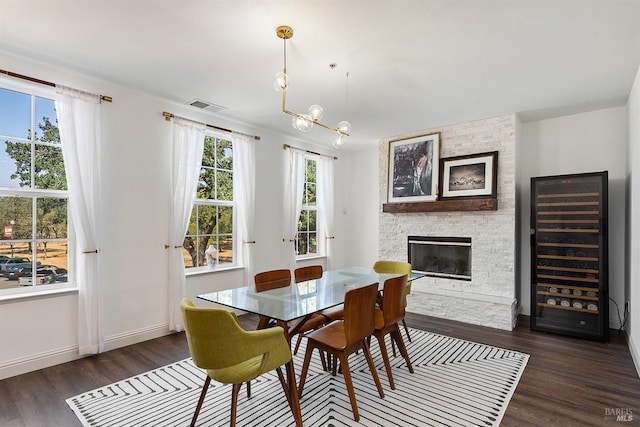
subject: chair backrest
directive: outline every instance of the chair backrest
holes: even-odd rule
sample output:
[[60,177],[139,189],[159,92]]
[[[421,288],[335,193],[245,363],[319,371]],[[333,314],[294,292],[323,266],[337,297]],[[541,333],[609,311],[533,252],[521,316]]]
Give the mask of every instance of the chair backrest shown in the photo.
[[375,262],[373,268],[377,273],[384,274],[405,274],[410,275],[412,270],[411,264],[407,262],[388,260],[380,260]]
[[385,280],[384,285],[381,309],[382,309],[385,326],[401,321],[405,316],[405,303],[407,283],[407,276],[403,275]]
[[297,268],[294,272],[295,282],[298,283],[309,280],[317,279],[322,277],[323,273],[323,269],[322,265],[312,265],[314,266],[309,266]]
[[287,269],[281,269],[277,270],[272,270],[259,273],[254,276],[255,288],[256,292],[261,292],[274,289],[286,287],[291,285],[291,271]]
[[244,360],[243,356],[238,348],[245,332],[240,326],[234,313],[225,309],[197,307],[187,297],[181,301],[181,309],[189,348],[195,365],[204,369],[218,369],[234,365]]
[[373,284],[358,288],[352,289],[346,292],[344,302],[344,329],[348,346],[373,334],[375,328],[374,313],[377,296],[378,282]]

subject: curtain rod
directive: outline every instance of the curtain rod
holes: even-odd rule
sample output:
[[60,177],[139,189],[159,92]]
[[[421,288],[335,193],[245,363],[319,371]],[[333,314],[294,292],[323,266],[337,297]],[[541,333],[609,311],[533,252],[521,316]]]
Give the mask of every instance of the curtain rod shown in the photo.
[[[226,132],[230,133],[234,133],[249,137],[256,140],[260,140],[261,138],[260,136],[256,136],[224,128],[209,124],[205,123],[206,127]],[[170,121],[170,119],[175,117],[182,118],[184,117],[177,116],[171,113],[165,111],[162,114],[165,118],[166,121]],[[191,119],[188,119],[184,118],[184,119],[189,120]]]
[[[52,87],[56,87],[56,84],[51,82],[24,75],[12,72],[6,70],[0,69],[0,73],[8,76],[21,79],[40,84]],[[111,96],[100,95],[100,100],[107,102],[112,102],[113,100]]]
[[289,149],[289,148],[298,150],[303,151],[307,153],[317,155],[322,157],[326,157],[330,158],[334,160],[338,160],[338,157],[323,154],[308,150],[292,146],[288,144],[283,144],[283,149]]

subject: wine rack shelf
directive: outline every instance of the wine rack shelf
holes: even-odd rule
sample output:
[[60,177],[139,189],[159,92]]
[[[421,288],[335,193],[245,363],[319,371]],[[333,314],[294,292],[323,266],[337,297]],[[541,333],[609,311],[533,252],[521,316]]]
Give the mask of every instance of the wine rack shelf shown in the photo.
[[608,341],[608,285],[607,196],[608,172],[531,178],[531,329],[557,333],[602,341]]

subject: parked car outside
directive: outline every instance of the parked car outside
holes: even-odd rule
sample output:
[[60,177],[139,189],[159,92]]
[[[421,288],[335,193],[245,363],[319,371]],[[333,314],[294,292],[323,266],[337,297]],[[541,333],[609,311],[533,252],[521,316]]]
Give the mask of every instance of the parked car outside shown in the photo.
[[[36,284],[47,284],[67,281],[67,270],[63,268],[59,268],[55,266],[48,265],[40,267],[36,270]],[[21,286],[33,285],[33,281],[31,269],[28,270],[21,273],[18,278],[19,284]]]
[[[3,276],[8,277],[10,272],[19,270],[21,268],[25,267],[29,267],[32,265],[32,261],[28,258],[24,257],[15,257],[9,259],[5,262],[0,265],[0,272]],[[37,265],[41,265],[38,262]]]

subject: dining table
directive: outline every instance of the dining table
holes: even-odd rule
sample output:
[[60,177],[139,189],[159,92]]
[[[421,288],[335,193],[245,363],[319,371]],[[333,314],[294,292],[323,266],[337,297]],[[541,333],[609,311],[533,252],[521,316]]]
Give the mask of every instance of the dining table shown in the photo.
[[[270,321],[283,328],[286,340],[291,344],[291,337],[295,336],[300,326],[315,313],[343,304],[346,291],[378,282],[379,289],[382,290],[385,280],[398,276],[400,274],[382,274],[375,272],[372,268],[360,267],[348,267],[324,271],[322,277],[297,283],[284,287],[256,293],[255,284],[198,295],[199,299],[257,315]],[[288,392],[286,397],[289,399],[297,426],[302,426],[302,420],[298,396],[293,357],[286,367],[287,376],[286,383]],[[413,273],[407,280],[414,280],[422,275],[418,273]]]

